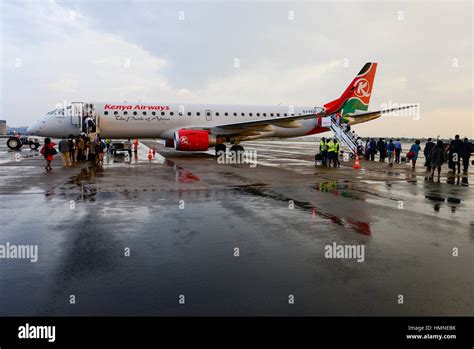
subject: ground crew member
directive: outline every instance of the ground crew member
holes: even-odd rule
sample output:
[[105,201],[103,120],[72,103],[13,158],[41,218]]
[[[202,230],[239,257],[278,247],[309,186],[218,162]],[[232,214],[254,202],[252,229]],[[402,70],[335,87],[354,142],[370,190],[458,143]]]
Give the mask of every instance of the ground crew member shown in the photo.
[[326,140],[323,136],[320,142],[320,153],[322,157],[322,165],[325,166],[327,165],[327,148],[326,150],[327,144]]
[[327,141],[327,162],[329,167],[330,167],[335,155],[335,144],[332,139],[329,139],[328,143]]
[[137,153],[138,143],[139,143],[138,140],[139,139],[135,139],[133,143],[134,147],[134,152]]
[[111,140],[112,139],[108,138],[105,140],[106,146],[106,151],[109,152],[110,148]]
[[334,160],[333,158],[334,163],[334,167],[338,167],[340,166],[339,155],[340,145],[335,137],[334,142]]

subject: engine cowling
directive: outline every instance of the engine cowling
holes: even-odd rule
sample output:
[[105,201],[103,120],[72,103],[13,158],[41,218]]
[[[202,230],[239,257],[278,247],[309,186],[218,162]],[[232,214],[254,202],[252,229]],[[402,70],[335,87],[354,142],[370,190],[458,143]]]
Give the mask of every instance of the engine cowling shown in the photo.
[[216,137],[208,132],[200,130],[180,130],[174,132],[174,145],[176,150],[185,151],[204,151],[208,150],[208,148],[216,145]]

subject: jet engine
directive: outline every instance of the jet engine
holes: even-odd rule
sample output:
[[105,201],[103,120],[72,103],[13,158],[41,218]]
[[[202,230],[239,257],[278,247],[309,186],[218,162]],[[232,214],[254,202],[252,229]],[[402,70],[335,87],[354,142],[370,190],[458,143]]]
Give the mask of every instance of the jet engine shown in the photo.
[[215,136],[206,131],[198,130],[186,130],[182,129],[184,130],[175,131],[174,136],[174,146],[176,150],[185,151],[206,151],[210,147],[215,146],[217,141]]

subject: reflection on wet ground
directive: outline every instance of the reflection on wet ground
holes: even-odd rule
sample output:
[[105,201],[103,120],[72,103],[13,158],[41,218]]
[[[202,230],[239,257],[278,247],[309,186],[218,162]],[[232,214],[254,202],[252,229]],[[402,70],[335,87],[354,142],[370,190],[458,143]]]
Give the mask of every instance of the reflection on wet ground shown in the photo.
[[[0,165],[0,220],[2,241],[31,243],[39,246],[40,260],[36,265],[13,260],[3,264],[0,276],[0,313],[7,315],[390,315],[464,315],[472,313],[472,249],[474,242],[473,200],[472,187],[464,186],[462,177],[450,184],[424,180],[425,172],[406,173],[396,169],[385,170],[367,168],[363,171],[315,168],[306,150],[287,143],[278,152],[263,149],[265,163],[280,158],[276,166],[218,165],[212,154],[170,156],[161,150],[149,161],[147,146],[142,143],[136,156],[107,157],[103,169],[85,165],[72,170],[56,168],[52,173],[43,173],[41,159],[31,158],[14,165]],[[334,244],[364,244],[366,253],[364,264],[348,260],[329,260],[324,257],[325,245]],[[280,160],[287,153],[300,160],[291,164]],[[289,308],[287,301],[288,294],[295,294],[297,302]],[[402,308],[396,301],[397,294],[404,294],[406,301]],[[186,306],[179,305],[176,298],[181,294],[186,295]],[[67,302],[72,293],[78,301],[73,307]],[[452,247],[459,247],[460,256],[452,258]],[[240,248],[240,257],[234,257],[234,248]],[[128,247],[130,256],[123,255]]]
[[284,202],[311,213],[313,217],[316,215],[328,220],[333,223],[360,234],[367,235],[371,235],[369,223],[359,222],[352,219],[345,219],[323,211],[319,208],[314,206],[312,203],[299,201],[271,191],[265,188],[265,185],[248,185],[246,186],[240,186],[236,187],[236,190],[241,191],[266,198],[270,198],[276,200]]

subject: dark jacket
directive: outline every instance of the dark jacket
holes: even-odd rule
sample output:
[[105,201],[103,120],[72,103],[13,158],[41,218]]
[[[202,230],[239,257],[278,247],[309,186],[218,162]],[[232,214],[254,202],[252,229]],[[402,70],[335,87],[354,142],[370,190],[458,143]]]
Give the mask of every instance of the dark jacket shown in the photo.
[[435,143],[430,141],[426,143],[424,150],[424,155],[425,157],[429,157],[435,145]]
[[434,168],[434,167],[441,166],[445,161],[445,151],[444,146],[442,147],[437,147],[435,146],[429,155],[430,159],[430,166]]
[[470,142],[463,142],[463,146],[461,156],[464,158],[470,158],[472,152],[474,152],[474,147],[472,143]]

